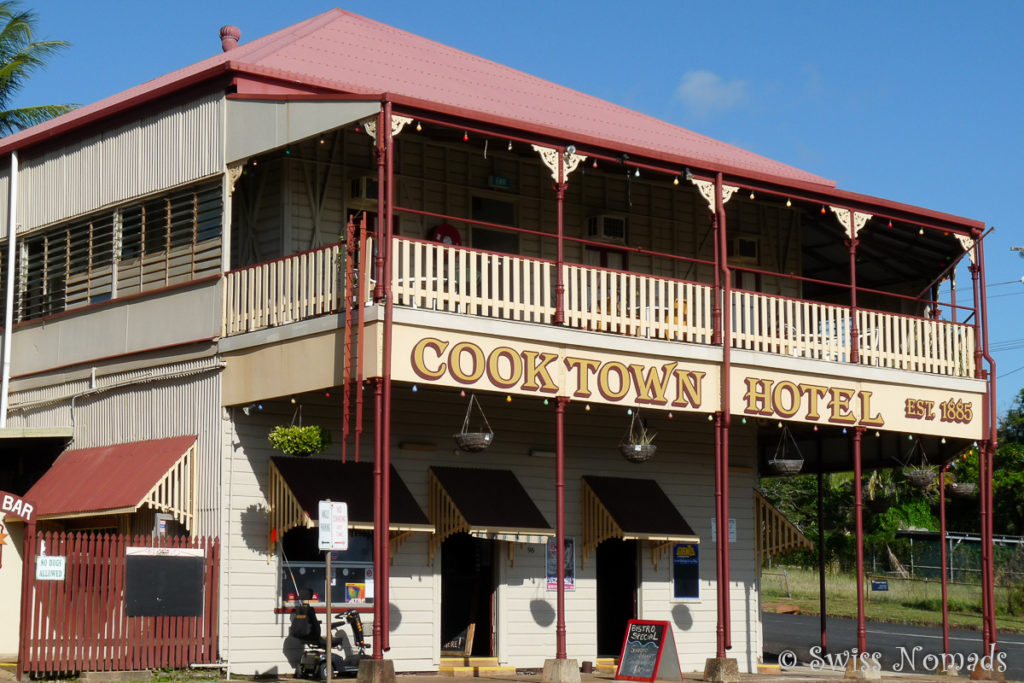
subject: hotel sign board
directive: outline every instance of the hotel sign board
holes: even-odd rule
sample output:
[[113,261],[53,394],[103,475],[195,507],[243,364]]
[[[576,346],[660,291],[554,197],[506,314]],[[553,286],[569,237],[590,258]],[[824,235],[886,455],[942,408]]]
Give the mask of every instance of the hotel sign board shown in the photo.
[[[712,413],[720,409],[720,366],[703,361],[551,344],[452,331],[395,326],[392,378],[413,383],[430,383],[456,388],[545,397],[569,397],[575,401],[645,407],[653,409]],[[860,380],[839,371],[834,375],[786,372],[762,367],[731,366],[730,411],[733,415],[827,425],[974,439],[983,438],[982,393],[947,390],[907,384]]]
[[648,406],[667,410],[713,412],[720,403],[718,368],[712,364],[675,358],[641,356],[625,352],[608,352],[531,342],[515,342],[505,339],[436,330],[413,336],[406,331],[394,337],[393,376],[397,380],[434,383],[452,387],[545,397],[566,396],[582,402]]
[[863,381],[846,377],[828,377],[733,366],[731,377],[731,412],[735,415],[786,420],[841,427],[863,427],[870,430],[884,430],[909,433],[921,433],[958,438],[973,439],[983,438],[982,403],[985,397],[980,393],[944,390],[913,385]]

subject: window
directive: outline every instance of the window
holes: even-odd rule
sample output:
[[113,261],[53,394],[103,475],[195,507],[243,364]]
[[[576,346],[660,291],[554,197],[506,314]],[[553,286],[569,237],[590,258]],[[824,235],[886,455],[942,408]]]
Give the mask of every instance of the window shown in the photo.
[[673,587],[673,598],[678,599],[699,598],[699,544],[693,543],[674,544],[673,551],[672,573]]
[[[286,533],[282,540],[283,556],[281,582],[281,599],[284,606],[295,606],[305,590],[310,592],[313,604],[325,605],[326,593],[324,553],[317,548],[317,529],[296,528]],[[373,603],[373,536],[368,533],[349,533],[349,550],[341,552],[332,552],[332,568],[331,601],[333,605]]]
[[[471,219],[495,224],[516,226],[515,204],[508,201],[478,196],[474,196],[471,203],[472,209]],[[495,252],[515,255],[519,253],[519,237],[517,233],[474,226],[471,230],[471,246],[475,248]]]
[[[17,322],[43,317],[139,291],[150,290],[212,274],[220,271],[221,191],[220,182],[213,182],[118,207],[67,222],[27,236],[21,242],[16,277],[17,299],[15,317]],[[0,306],[6,281],[0,281]]]

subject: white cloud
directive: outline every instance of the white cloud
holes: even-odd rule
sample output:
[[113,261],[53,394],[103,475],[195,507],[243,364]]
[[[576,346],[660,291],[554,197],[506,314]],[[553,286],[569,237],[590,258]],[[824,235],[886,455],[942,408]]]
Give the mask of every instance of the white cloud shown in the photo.
[[684,74],[676,92],[676,97],[694,113],[700,115],[706,115],[716,111],[722,111],[734,108],[746,99],[747,82],[740,80],[727,82],[713,72],[702,70],[693,70]]

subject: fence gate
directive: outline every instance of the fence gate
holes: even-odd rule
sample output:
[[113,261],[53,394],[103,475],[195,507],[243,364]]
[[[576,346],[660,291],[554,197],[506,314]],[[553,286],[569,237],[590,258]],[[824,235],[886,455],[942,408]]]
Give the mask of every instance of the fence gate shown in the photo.
[[[45,532],[26,539],[27,555],[24,570],[19,668],[26,673],[51,675],[88,671],[185,668],[194,663],[216,663],[218,656],[217,582],[219,562],[219,545],[216,539],[162,538],[65,532]],[[134,616],[162,611],[160,591],[180,589],[184,584],[190,593],[181,601],[201,616]],[[160,564],[159,558],[190,557],[186,564]],[[182,609],[176,598],[168,611]],[[37,559],[47,555],[37,573]],[[172,569],[161,577],[160,566]]]

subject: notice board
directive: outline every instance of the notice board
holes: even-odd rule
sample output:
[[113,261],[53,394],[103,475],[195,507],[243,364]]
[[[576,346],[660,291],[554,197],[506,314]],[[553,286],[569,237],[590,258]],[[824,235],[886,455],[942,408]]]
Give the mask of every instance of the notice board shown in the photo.
[[158,617],[163,616],[198,617],[203,615],[203,597],[204,551],[200,548],[128,547],[126,553],[125,606],[126,616]]
[[683,680],[670,623],[665,621],[629,620],[615,678],[625,680],[653,682],[657,680],[678,682]]

